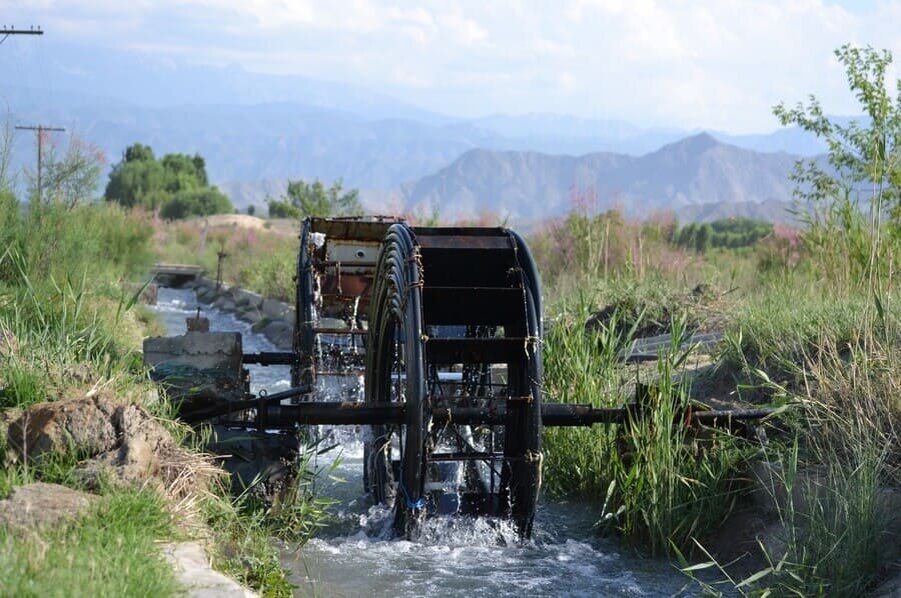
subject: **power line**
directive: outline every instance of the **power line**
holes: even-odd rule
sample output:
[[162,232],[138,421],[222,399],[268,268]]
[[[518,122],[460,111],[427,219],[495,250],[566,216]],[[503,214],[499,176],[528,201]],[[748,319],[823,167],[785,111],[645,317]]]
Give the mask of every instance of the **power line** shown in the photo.
[[3,26],[0,30],[0,35],[4,36],[0,40],[0,45],[11,35],[43,35],[44,32],[40,29],[40,26],[32,26],[28,29],[17,29],[11,26]]
[[37,186],[38,204],[42,203],[42,169],[43,141],[45,132],[64,132],[65,128],[40,125],[32,126],[16,126],[15,129],[20,130],[26,130],[35,131],[37,136]]

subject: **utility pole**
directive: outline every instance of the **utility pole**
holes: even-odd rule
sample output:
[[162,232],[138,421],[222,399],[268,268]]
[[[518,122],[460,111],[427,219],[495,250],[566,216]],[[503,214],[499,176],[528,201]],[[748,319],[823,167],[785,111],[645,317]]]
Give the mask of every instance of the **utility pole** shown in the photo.
[[15,27],[3,26],[0,30],[0,45],[11,35],[43,35],[43,31],[39,27],[32,26],[28,29],[16,29]]
[[28,130],[35,131],[37,136],[37,182],[38,204],[42,203],[42,159],[43,151],[42,151],[44,135],[45,132],[64,132],[65,128],[37,125],[35,126],[16,126],[15,129],[20,130]]

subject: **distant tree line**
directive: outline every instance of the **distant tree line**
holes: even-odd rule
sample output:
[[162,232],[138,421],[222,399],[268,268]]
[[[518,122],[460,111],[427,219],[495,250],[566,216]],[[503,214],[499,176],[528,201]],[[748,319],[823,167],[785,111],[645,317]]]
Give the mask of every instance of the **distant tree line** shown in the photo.
[[701,252],[714,248],[739,248],[752,246],[773,232],[773,223],[740,217],[717,220],[709,223],[700,224],[692,223],[673,231],[673,243],[681,247],[692,249]]
[[222,213],[230,213],[234,211],[231,201],[214,186],[210,186],[203,158],[199,155],[167,154],[158,160],[149,146],[137,143],[127,148],[121,161],[112,168],[104,195],[105,199],[129,208],[142,207],[150,211],[159,211],[161,218],[176,219]]

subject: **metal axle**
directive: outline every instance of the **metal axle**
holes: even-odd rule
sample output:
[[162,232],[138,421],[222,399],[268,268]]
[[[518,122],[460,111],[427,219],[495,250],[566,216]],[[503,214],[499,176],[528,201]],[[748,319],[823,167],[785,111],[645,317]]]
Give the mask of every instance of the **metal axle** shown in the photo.
[[[380,405],[354,401],[336,402],[332,401],[306,402],[290,405],[273,404],[281,400],[302,394],[299,390],[290,390],[259,398],[235,402],[219,408],[220,415],[241,410],[261,407],[266,410],[266,420],[273,423],[295,423],[301,425],[399,425],[405,423],[405,406],[401,404],[390,404]],[[542,424],[547,427],[567,427],[590,426],[596,424],[623,424],[631,417],[639,417],[641,412],[633,408],[595,408],[589,404],[551,404],[541,405]],[[464,425],[503,425],[506,421],[507,413],[506,404],[500,403],[490,407],[436,407],[432,409],[432,422],[437,425],[453,424]],[[773,413],[773,409],[736,409],[686,412],[684,418],[687,423],[713,425],[730,421],[762,419]],[[211,417],[210,410],[201,414],[205,417]],[[190,414],[185,414],[187,419],[196,419]]]

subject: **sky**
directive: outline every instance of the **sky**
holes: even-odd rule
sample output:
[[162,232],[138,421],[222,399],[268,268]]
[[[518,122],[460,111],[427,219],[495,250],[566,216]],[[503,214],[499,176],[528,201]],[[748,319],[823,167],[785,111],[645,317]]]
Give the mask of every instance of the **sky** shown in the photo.
[[0,0],[0,22],[18,26],[39,25],[56,40],[96,47],[98,52],[139,51],[155,58],[218,66],[237,65],[249,71],[296,75],[361,85],[433,111],[468,118],[496,113],[556,113],[591,118],[619,119],[647,126],[719,129],[737,133],[770,131],[776,127],[771,107],[780,101],[795,102],[815,93],[830,114],[855,114],[857,110],[832,51],[845,43],[886,48],[901,56],[901,1],[745,0],[660,1],[656,0],[465,0],[430,2],[393,2],[386,0],[97,0]]

